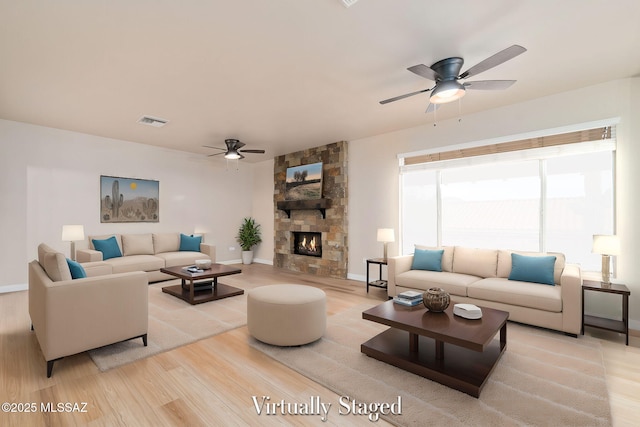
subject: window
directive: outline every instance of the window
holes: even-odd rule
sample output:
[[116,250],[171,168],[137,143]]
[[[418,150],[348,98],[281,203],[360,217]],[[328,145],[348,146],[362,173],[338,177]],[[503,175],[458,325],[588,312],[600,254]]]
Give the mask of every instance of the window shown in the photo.
[[454,245],[534,251],[563,252],[570,263],[579,263],[584,271],[599,271],[601,256],[591,252],[593,234],[614,234],[614,168],[615,142],[608,138],[604,140],[573,143],[560,149],[552,148],[520,150],[516,153],[484,154],[472,159],[437,160],[401,166],[401,221],[400,234],[402,253],[412,253],[415,244],[450,246]]

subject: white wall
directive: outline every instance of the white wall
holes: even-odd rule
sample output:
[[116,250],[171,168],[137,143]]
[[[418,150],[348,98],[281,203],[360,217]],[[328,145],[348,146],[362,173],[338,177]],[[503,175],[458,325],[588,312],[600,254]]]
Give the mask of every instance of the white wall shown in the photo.
[[[68,255],[69,243],[61,241],[61,229],[63,224],[84,224],[85,235],[113,233],[138,233],[171,231],[192,233],[196,230],[206,230],[205,241],[217,245],[217,261],[240,260],[239,250],[229,252],[229,247],[239,248],[234,238],[242,218],[252,214],[253,169],[251,165],[242,163],[227,170],[225,163],[215,163],[199,155],[22,123],[0,120],[0,190],[3,194],[1,208],[0,239],[0,286],[25,284],[27,280],[27,262],[36,257],[37,244],[44,242]],[[133,223],[101,224],[99,216],[99,175],[107,175],[158,180],[160,191],[160,223]],[[88,246],[85,239],[77,248]]]
[[[568,92],[463,117],[462,122],[455,119],[432,124],[432,116],[425,115],[425,125],[373,137],[351,141],[349,147],[349,222],[350,252],[349,277],[363,279],[365,272],[364,258],[381,256],[382,244],[376,242],[376,228],[393,226],[398,236],[399,217],[398,166],[397,154],[528,133],[617,117],[621,120],[618,128],[616,223],[622,242],[622,253],[618,258],[618,281],[626,284],[631,289],[630,312],[631,324],[634,329],[640,329],[640,264],[635,260],[640,259],[640,220],[640,195],[636,187],[640,180],[640,169],[637,164],[640,154],[640,79],[624,79]],[[601,298],[607,295],[587,296],[585,311],[613,318],[620,317],[619,299]],[[397,244],[389,247],[389,255],[398,253]]]

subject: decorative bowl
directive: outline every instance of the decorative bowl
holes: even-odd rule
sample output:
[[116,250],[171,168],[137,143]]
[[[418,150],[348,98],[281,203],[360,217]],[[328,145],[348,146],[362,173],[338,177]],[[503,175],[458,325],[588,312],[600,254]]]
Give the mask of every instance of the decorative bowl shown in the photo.
[[211,260],[205,259],[201,259],[199,260],[195,260],[195,264],[197,268],[205,270],[210,268],[212,263]]
[[450,302],[450,295],[441,288],[434,287],[428,289],[423,295],[423,304],[432,312],[442,312],[449,306]]

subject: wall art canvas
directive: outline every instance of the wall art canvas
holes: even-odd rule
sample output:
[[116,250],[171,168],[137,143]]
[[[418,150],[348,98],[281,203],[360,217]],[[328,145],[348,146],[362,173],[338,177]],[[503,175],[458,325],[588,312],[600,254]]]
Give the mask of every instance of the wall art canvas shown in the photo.
[[100,176],[100,217],[101,223],[142,222],[159,222],[159,181],[141,179],[105,176]]
[[285,200],[305,200],[320,199],[322,196],[322,162],[287,168],[286,177],[286,187]]

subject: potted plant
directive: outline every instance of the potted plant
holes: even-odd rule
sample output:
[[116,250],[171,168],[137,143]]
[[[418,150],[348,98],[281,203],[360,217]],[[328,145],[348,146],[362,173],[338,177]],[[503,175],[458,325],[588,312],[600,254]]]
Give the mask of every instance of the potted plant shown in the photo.
[[256,223],[255,219],[249,217],[245,217],[239,229],[236,239],[242,249],[242,258],[243,264],[251,264],[253,260],[253,253],[252,248],[261,242],[261,234],[260,225]]

